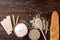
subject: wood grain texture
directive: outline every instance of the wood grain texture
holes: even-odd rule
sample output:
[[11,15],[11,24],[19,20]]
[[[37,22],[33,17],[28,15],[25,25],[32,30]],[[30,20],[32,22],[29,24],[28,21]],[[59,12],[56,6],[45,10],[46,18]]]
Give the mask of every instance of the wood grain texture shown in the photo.
[[60,5],[60,0],[59,2],[54,0],[44,0],[46,1],[42,0],[0,0],[0,12],[20,12],[33,11],[41,11],[47,13],[48,12],[52,12],[54,10],[59,10],[60,8],[59,3]]
[[[5,12],[7,13],[1,12],[4,14],[0,14],[0,21],[2,21],[7,15],[11,15],[11,17],[13,13],[14,14],[16,18],[18,14],[20,17],[20,19],[21,19],[26,20],[23,22],[28,26],[28,29],[30,29],[30,25],[32,24],[28,23],[29,20],[32,20],[33,18],[36,14],[40,14],[39,12]],[[20,40],[20,39],[16,37],[13,33],[9,36],[7,34],[3,28],[1,24],[0,27],[0,39],[2,40],[6,39],[4,40]],[[50,15],[49,14],[45,14],[46,15],[41,14],[41,16],[42,17],[46,16],[47,17],[49,15],[49,17],[47,19],[51,18],[50,17]],[[31,40],[27,37],[29,36],[27,36],[22,39],[24,40]],[[49,36],[47,36],[48,40],[49,40]],[[40,38],[43,40],[43,37]],[[48,34],[46,35],[49,35],[49,31]],[[19,21],[22,22],[20,20]],[[26,23],[25,21],[26,21],[27,21]],[[14,26],[13,27],[14,29]],[[39,38],[39,40],[40,40],[40,39]]]
[[[51,13],[53,10],[56,10],[60,12],[60,0],[0,0],[0,20],[1,22],[4,18],[5,20],[5,16],[14,14],[15,16],[20,15],[20,18],[24,18],[22,19],[27,20],[33,19],[31,18],[38,13],[42,12],[44,15],[40,15],[43,17],[47,16],[45,17],[48,19],[50,19]],[[0,23],[0,40],[21,40],[17,38],[13,35],[15,34],[13,34],[10,36],[7,35],[5,31],[1,25]],[[24,39],[27,40],[25,39],[29,40],[26,36]],[[48,40],[49,40],[49,37],[47,35]],[[43,40],[43,38],[41,37],[42,39],[39,40]],[[48,34],[49,36],[49,31]],[[47,18],[47,17],[48,17],[49,18]]]

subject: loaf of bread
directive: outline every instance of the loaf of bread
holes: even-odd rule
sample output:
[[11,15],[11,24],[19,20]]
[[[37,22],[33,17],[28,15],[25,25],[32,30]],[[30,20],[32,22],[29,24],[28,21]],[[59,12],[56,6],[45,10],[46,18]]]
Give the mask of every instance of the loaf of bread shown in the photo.
[[59,16],[57,11],[53,11],[51,18],[51,22],[50,31],[50,40],[59,40]]

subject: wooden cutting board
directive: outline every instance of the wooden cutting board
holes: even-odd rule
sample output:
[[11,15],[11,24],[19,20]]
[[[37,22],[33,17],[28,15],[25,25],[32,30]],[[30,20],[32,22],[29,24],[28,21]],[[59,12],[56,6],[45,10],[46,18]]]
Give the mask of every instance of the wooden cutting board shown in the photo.
[[59,40],[59,16],[57,11],[53,11],[51,18],[51,22],[50,31],[50,40]]

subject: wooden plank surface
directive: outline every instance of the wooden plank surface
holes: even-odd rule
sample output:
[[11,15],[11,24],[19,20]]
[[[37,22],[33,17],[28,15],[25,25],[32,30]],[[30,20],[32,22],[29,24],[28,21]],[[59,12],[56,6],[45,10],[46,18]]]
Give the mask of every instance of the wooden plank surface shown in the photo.
[[[28,23],[29,20],[33,19],[33,16],[35,16],[36,14],[40,14],[39,12],[11,12],[11,13],[6,12],[6,13],[0,14],[0,21],[2,21],[5,18],[6,15],[12,15],[13,14],[15,15],[15,17],[17,17],[17,15],[20,15],[20,18],[26,20],[27,22],[23,22],[26,23],[28,25],[28,29],[31,28],[29,27],[30,24]],[[15,36],[13,33],[9,37],[0,23],[0,38],[1,40],[21,40]],[[46,16],[47,17],[48,16],[48,18],[47,19],[49,19],[50,18],[50,15],[49,14],[45,14],[45,15],[41,14],[41,17],[43,17]],[[28,35],[22,39],[22,40],[31,40],[29,39]],[[46,36],[48,39],[49,40],[49,36]],[[41,40],[43,40],[43,37],[41,37]],[[47,35],[49,35],[49,31]],[[49,15],[49,16],[48,15]],[[28,23],[28,24],[27,23]],[[14,28],[14,27],[13,27]],[[39,40],[40,40],[40,39]]]
[[59,2],[54,0],[0,0],[0,12],[20,12],[33,11],[41,11],[47,13],[48,12],[52,12],[54,10],[59,10],[60,8],[59,3],[60,5],[60,0]]
[[[39,13],[42,12],[42,15],[40,16],[45,17],[45,15],[47,19],[47,16],[49,20],[50,19],[51,13],[53,10],[58,10],[60,13],[60,1],[58,0],[0,0],[0,21],[2,21],[5,17],[5,16],[14,14],[15,16],[20,15],[20,18],[23,18],[24,20],[28,20],[32,19],[33,16],[37,14],[35,13]],[[21,40],[19,39],[18,38],[13,35],[15,34],[13,34],[10,36],[7,35],[5,31],[1,25],[0,23],[0,40]],[[28,36],[23,39],[24,40],[24,39],[27,40],[25,39],[29,40]],[[49,40],[49,37],[47,36],[48,40]],[[41,37],[42,39],[39,40],[43,40],[43,38]],[[47,35],[49,35],[49,31],[48,34]],[[32,16],[31,17],[31,15],[32,15]],[[50,21],[49,22],[50,24]]]

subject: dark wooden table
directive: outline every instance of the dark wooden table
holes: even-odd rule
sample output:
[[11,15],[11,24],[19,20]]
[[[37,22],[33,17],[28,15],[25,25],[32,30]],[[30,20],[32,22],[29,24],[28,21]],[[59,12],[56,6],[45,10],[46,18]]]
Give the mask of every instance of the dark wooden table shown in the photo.
[[[5,17],[5,16],[14,14],[16,18],[17,15],[20,15],[20,18],[26,21],[27,22],[23,22],[27,24],[29,31],[30,29],[30,23],[27,21],[30,20],[37,14],[41,14],[41,17],[46,17],[44,18],[49,19],[49,26],[50,24],[50,17],[53,10],[58,10],[56,11],[60,12],[60,1],[58,0],[0,0],[0,21],[2,21]],[[18,38],[12,33],[9,37],[9,34],[8,36],[1,24],[0,25],[0,40],[20,40],[20,38]],[[50,33],[49,32],[51,31],[48,31],[48,33],[46,37],[47,37],[47,40],[51,40],[49,39],[50,37]],[[27,34],[27,36],[21,39],[22,40],[30,40],[28,36]],[[42,36],[41,37],[39,40],[44,40]],[[40,13],[41,12],[43,13]],[[30,17],[30,15],[31,15],[31,16]],[[14,27],[13,26],[13,28],[14,28]]]
[[[2,21],[5,17],[5,16],[14,14],[16,19],[17,15],[20,15],[20,19],[25,20],[23,21],[18,20],[20,21],[18,22],[24,22],[28,27],[29,31],[32,29],[29,27],[32,27],[30,23],[29,22],[30,19],[31,21],[36,14],[40,14],[42,18],[43,16],[46,20],[51,18],[50,17],[51,14],[42,14],[38,12],[10,12],[12,13],[8,12],[10,13],[1,14],[0,17],[0,21]],[[8,35],[7,34],[1,24],[0,25],[0,40],[30,40],[28,36],[28,35],[25,37],[21,39],[22,38],[17,38],[14,34],[13,32],[10,36]],[[47,36],[46,34],[47,40],[49,40],[50,36],[50,32],[49,30]],[[42,34],[39,40],[44,40]],[[49,22],[50,24],[50,21]],[[14,29],[14,26],[13,27]]]

